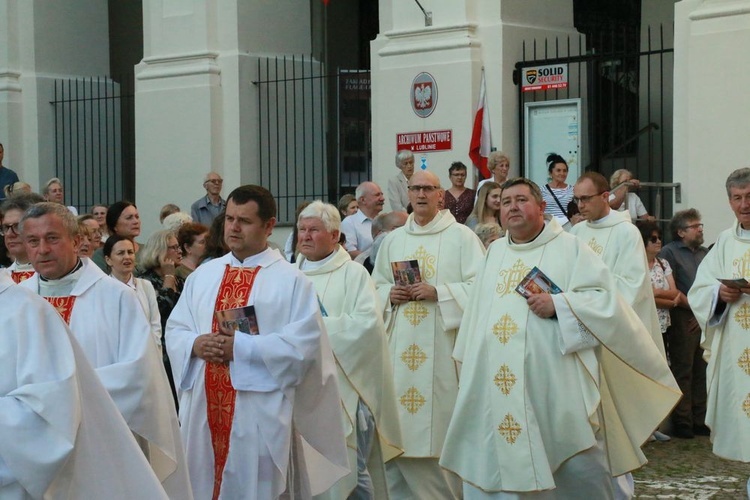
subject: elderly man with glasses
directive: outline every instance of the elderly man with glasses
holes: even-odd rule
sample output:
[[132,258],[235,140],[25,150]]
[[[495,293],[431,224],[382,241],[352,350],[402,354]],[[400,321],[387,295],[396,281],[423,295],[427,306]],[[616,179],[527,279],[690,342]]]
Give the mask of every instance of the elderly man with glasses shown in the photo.
[[209,172],[204,179],[203,186],[206,191],[206,195],[194,202],[191,206],[191,216],[193,221],[204,225],[210,227],[214,219],[226,209],[226,201],[222,198],[220,194],[222,190],[223,180],[220,175],[214,172]]

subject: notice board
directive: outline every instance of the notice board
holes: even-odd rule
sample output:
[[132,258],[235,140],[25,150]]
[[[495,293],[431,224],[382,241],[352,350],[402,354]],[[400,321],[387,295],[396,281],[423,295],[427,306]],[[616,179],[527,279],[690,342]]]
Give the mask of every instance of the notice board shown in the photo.
[[524,175],[538,184],[542,189],[549,181],[546,159],[549,153],[557,153],[565,159],[569,167],[567,184],[574,184],[581,173],[580,159],[581,133],[580,121],[581,113],[581,98],[524,103],[524,136],[525,152]]

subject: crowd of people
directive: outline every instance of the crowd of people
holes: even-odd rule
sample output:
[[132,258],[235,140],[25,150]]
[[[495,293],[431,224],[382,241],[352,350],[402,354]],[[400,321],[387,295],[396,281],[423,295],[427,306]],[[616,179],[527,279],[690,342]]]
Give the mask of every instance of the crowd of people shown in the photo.
[[276,225],[276,203],[268,189],[253,185],[238,186],[223,199],[221,175],[210,171],[204,179],[205,194],[185,213],[170,203],[160,213],[163,228],[142,241],[139,208],[128,200],[94,207],[84,216],[65,206],[62,182],[51,178],[39,195],[27,191],[3,165],[0,145],[0,182],[8,182],[0,212],[4,270],[0,268],[0,362],[4,423],[0,423],[0,498],[131,498],[390,498],[394,499],[629,498],[635,494],[631,472],[647,462],[641,446],[647,441],[710,435],[717,456],[750,462],[750,272],[750,168],[736,170],[726,181],[727,195],[737,220],[708,251],[704,246],[701,214],[693,208],[676,213],[670,223],[672,242],[662,246],[662,232],[634,192],[639,184],[629,171],[616,171],[610,179],[591,171],[568,184],[568,163],[556,153],[547,157],[549,182],[542,187],[525,178],[508,178],[510,158],[494,151],[488,161],[492,176],[474,190],[466,186],[468,167],[457,161],[447,169],[451,184],[446,190],[435,172],[414,168],[414,156],[406,150],[395,155],[398,173],[389,179],[386,195],[375,182],[365,181],[336,205],[310,199],[297,207],[294,230],[282,250],[268,241]]

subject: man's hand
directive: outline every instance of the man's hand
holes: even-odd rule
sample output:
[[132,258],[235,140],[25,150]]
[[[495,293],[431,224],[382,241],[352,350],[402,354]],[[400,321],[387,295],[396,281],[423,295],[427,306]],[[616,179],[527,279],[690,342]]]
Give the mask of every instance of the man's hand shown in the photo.
[[727,286],[722,283],[719,288],[719,297],[724,303],[730,304],[735,302],[740,299],[743,293],[743,290],[732,288]]
[[411,300],[411,290],[409,286],[403,286],[395,285],[391,288],[390,295],[390,300],[391,304],[396,305],[405,303]]
[[527,304],[532,312],[540,318],[552,318],[556,313],[555,306],[550,294],[546,293],[541,293],[530,296],[527,300]]
[[216,363],[224,363],[224,352],[226,344],[227,344],[226,337],[214,334],[204,334],[197,337],[194,342],[192,350],[193,356],[201,358],[207,362]]
[[437,291],[435,287],[425,282],[422,282],[411,285],[411,296],[412,300],[423,301],[428,301],[435,302],[438,300]]
[[219,322],[219,333],[218,338],[221,343],[223,352],[222,355],[222,360],[225,364],[233,360],[233,347],[235,336],[235,331],[233,328],[226,326],[221,322]]

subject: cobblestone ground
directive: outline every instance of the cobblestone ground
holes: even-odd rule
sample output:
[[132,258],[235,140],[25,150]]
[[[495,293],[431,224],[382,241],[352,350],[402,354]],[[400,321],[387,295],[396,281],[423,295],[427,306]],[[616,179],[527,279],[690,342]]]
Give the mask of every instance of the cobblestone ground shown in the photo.
[[650,462],[634,473],[636,498],[649,499],[710,499],[714,500],[733,499],[747,499],[746,483],[750,474],[750,464],[735,462],[716,457],[711,451],[711,445],[707,437],[697,437],[691,440],[679,439],[674,438],[666,443],[651,442],[646,444],[643,449]]

